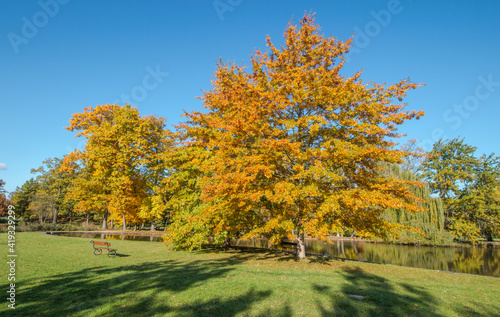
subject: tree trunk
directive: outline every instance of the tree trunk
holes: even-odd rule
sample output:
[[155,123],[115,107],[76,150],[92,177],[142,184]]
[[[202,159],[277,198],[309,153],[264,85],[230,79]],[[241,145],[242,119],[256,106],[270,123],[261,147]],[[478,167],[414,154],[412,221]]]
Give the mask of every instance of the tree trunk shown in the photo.
[[487,241],[493,242],[491,241],[493,241],[493,237],[491,232],[487,232],[489,233],[486,233],[486,237]]
[[155,224],[153,220],[151,223],[151,228],[150,229],[151,231],[155,231]]
[[58,212],[59,212],[58,208],[54,208],[53,211],[53,222],[51,223],[56,224],[57,224],[57,220]]
[[227,231],[227,235],[223,244],[223,248],[225,249],[229,249],[231,245],[231,235],[229,231]]
[[167,219],[164,224],[164,231],[168,231],[167,230],[168,219]]
[[127,230],[126,225],[126,220],[125,215],[126,214],[122,213],[122,219],[123,231],[126,231]]
[[134,227],[133,231],[136,231],[137,229],[137,225],[134,225]]
[[102,229],[107,229],[107,209],[104,214],[102,225]]
[[301,225],[298,229],[297,244],[297,258],[300,259],[304,259],[306,258],[305,245],[305,234],[304,230]]
[[143,221],[141,224],[140,230],[143,230],[145,224]]
[[113,218],[110,222],[110,229],[114,229],[114,221]]
[[90,212],[87,212],[86,215],[86,223],[88,226],[89,222]]
[[[56,206],[53,211],[53,224],[57,224],[57,218],[59,210],[59,206],[58,208],[57,203],[56,201]],[[58,190],[58,194],[57,198],[59,198],[61,193],[61,187],[59,187]]]

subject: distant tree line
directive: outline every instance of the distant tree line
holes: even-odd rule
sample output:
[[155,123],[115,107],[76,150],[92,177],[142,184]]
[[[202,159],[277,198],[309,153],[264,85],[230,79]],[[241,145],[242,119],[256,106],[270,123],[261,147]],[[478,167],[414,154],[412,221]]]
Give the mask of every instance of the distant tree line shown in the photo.
[[7,210],[8,207],[11,203],[10,199],[7,197],[5,189],[4,190],[5,183],[6,182],[1,179],[0,180],[0,216],[5,216],[7,212],[8,208]]

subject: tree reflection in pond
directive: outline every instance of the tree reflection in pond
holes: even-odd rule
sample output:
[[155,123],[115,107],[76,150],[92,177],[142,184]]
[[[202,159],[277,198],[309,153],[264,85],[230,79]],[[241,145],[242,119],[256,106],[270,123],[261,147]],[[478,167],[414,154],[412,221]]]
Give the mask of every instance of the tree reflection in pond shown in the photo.
[[[334,240],[330,243],[315,239],[306,239],[306,253],[356,260],[413,267],[490,276],[500,277],[500,247],[491,245],[486,246],[442,247],[385,244],[379,243],[370,243],[352,240]],[[244,247],[269,248],[267,239],[255,238],[250,240],[242,240],[232,241],[234,246]],[[293,245],[286,244],[273,247],[273,249],[293,251]]]

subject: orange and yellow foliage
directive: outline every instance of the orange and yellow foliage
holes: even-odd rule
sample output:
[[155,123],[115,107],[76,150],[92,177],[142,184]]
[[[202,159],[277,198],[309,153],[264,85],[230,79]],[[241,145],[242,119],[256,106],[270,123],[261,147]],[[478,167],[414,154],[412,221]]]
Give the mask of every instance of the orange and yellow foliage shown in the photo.
[[139,213],[144,200],[149,194],[148,189],[150,169],[157,165],[158,148],[164,132],[164,119],[152,116],[141,117],[136,109],[127,104],[123,107],[116,105],[104,105],[84,109],[83,113],[74,114],[67,129],[71,131],[79,131],[75,136],[87,138],[85,149],[81,151],[76,150],[69,155],[65,157],[63,168],[69,171],[78,171],[78,175],[70,191],[73,198],[77,202],[76,208],[83,211],[91,209],[105,214],[109,212],[110,219],[120,221],[124,218],[133,224],[141,221]]
[[415,182],[383,177],[378,162],[400,163],[407,153],[395,148],[394,138],[399,138],[396,127],[408,120],[425,115],[422,111],[404,111],[406,104],[401,102],[407,91],[420,86],[408,80],[389,85],[362,82],[360,71],[350,77],[343,77],[340,73],[352,40],[343,41],[321,35],[312,15],[305,15],[298,26],[291,24],[286,28],[284,46],[278,48],[267,38],[268,52],[257,50],[248,69],[232,63],[218,63],[212,90],[204,93],[203,100],[207,113],[194,112],[186,114],[188,122],[180,126],[191,152],[196,153],[190,162],[198,162],[200,195],[204,205],[194,213],[185,214],[184,221],[204,230],[207,236],[218,238],[268,236],[273,244],[293,232],[302,240],[306,231],[308,236],[323,238],[333,232],[356,229],[358,233],[382,236],[396,229],[394,225],[383,220],[379,217],[386,208],[404,208],[410,211],[418,211],[417,199],[408,189],[408,185],[421,185]]

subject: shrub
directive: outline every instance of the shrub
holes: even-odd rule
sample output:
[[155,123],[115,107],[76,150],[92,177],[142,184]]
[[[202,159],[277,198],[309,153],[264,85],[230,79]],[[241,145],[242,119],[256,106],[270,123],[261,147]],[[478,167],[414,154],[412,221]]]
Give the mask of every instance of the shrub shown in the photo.
[[87,224],[86,222],[82,222],[81,224],[83,232],[84,231],[92,231],[99,230],[99,226],[91,222]]

